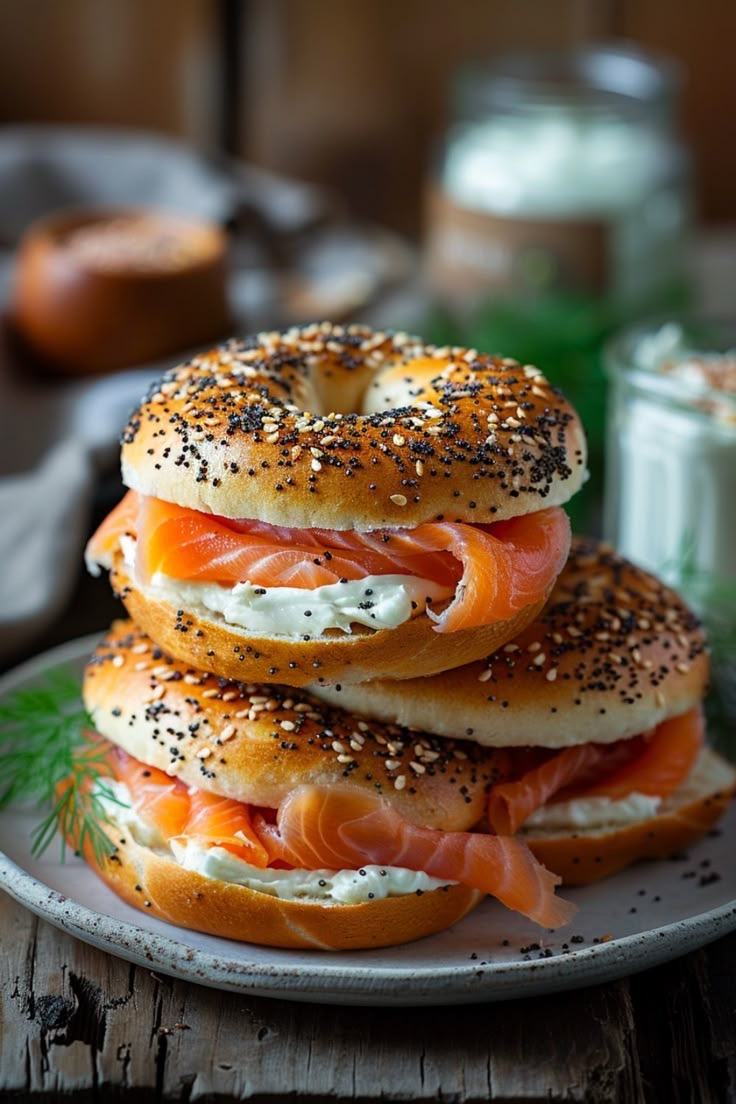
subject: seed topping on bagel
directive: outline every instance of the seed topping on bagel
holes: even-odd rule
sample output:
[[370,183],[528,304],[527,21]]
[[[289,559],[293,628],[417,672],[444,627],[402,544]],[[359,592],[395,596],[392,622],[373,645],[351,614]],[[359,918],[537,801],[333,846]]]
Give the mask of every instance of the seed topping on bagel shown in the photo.
[[[592,738],[605,743],[637,734],[695,706],[706,692],[709,668],[706,640],[698,618],[672,589],[595,539],[573,538],[571,553],[542,612],[516,635],[484,658],[456,669],[448,679],[440,675],[397,683],[384,679],[362,684],[314,685],[311,690],[322,699],[380,718],[389,715],[405,724],[416,725],[440,735],[460,735],[492,746],[513,745],[571,746]],[[467,720],[461,734],[456,724],[459,715]]]
[[509,768],[503,756],[463,741],[443,740],[393,724],[370,723],[316,700],[311,694],[288,687],[239,682],[200,672],[170,658],[131,622],[116,622],[90,659],[85,676],[85,701],[97,726],[129,752],[189,783],[220,793],[236,788],[232,796],[243,797],[238,787],[247,785],[257,803],[268,804],[274,790],[288,790],[301,782],[318,779],[337,784],[346,781],[389,796],[409,811],[416,800],[422,809],[438,786],[445,792],[443,817],[468,817],[468,826],[481,815],[486,792]]
[[[432,518],[486,522],[565,502],[579,487],[585,474],[585,449],[581,426],[572,408],[536,367],[462,348],[431,346],[405,334],[375,332],[361,325],[341,326],[324,323],[227,343],[169,372],[150,392],[123,434],[123,470],[129,486],[186,505],[230,516],[260,517],[290,525],[302,523],[306,511],[315,511],[319,523],[334,523],[334,513],[325,502],[359,496],[354,520],[342,513],[341,528],[413,525]],[[297,511],[285,502],[296,497],[301,501]]]
[[[661,581],[618,556],[611,547],[589,539],[575,538],[568,562],[548,605],[536,623],[522,634],[520,640],[504,645],[480,666],[478,680],[492,683],[513,680],[518,667],[552,683],[559,677],[578,683],[578,694],[613,692],[621,705],[632,705],[644,690],[657,690],[670,675],[686,675],[706,651],[705,637],[697,617],[676,594]],[[579,706],[582,699],[574,697],[571,704]]]

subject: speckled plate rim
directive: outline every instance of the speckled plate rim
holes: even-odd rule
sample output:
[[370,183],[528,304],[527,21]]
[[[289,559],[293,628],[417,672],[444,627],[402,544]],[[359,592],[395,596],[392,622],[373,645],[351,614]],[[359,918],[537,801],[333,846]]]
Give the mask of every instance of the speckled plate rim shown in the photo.
[[[303,965],[294,966],[275,961],[272,965],[232,960],[188,945],[181,939],[160,935],[139,925],[107,916],[45,885],[0,851],[0,884],[10,896],[53,925],[94,946],[136,964],[176,978],[224,990],[298,1001],[353,1005],[444,1005],[495,1001],[562,991],[610,981],[662,964],[736,930],[736,900],[694,916],[555,957],[522,962],[398,969],[371,965],[364,967],[314,964],[306,956]],[[17,667],[0,679],[0,695],[54,666],[77,662],[92,650],[102,634],[94,634],[57,647]]]

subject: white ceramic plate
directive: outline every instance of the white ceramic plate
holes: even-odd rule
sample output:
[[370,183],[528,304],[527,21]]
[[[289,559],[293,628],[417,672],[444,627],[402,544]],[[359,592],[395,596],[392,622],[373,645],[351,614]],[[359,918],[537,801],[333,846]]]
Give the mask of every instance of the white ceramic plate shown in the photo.
[[[38,860],[30,855],[29,836],[38,815],[18,809],[0,814],[0,882],[11,895],[46,920],[101,949],[160,972],[218,988],[293,1000],[360,1005],[450,1004],[515,998],[600,983],[650,967],[692,950],[736,928],[736,865],[732,861],[736,835],[736,807],[732,807],[718,834],[709,836],[678,861],[639,864],[600,885],[567,891],[580,910],[569,930],[550,934],[489,899],[450,931],[402,947],[360,952],[293,952],[241,944],[176,928],[130,908],[103,885],[79,859],[60,864],[55,844]],[[96,639],[92,636],[43,654],[0,680],[0,695],[33,683],[40,673],[63,666],[79,672]]]

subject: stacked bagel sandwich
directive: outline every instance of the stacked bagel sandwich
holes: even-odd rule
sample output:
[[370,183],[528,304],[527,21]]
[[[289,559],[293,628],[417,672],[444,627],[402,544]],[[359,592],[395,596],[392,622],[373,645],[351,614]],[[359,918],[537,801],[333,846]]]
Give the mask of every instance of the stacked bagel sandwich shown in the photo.
[[[106,567],[133,620],[114,626],[86,669],[85,694],[109,768],[102,794],[115,861],[86,856],[125,899],[174,923],[274,946],[365,947],[401,942],[451,925],[488,893],[550,929],[568,922],[573,910],[553,892],[560,878],[578,882],[683,842],[714,821],[735,783],[729,766],[703,750],[698,708],[708,670],[699,628],[673,594],[596,545],[574,545],[562,506],[586,478],[584,435],[576,413],[535,367],[462,349],[437,349],[407,336],[322,324],[230,343],[172,371],[145,398],[123,434],[122,470],[129,492],[91,540],[86,554],[92,571]],[[642,791],[642,758],[662,763],[669,723],[678,729],[679,767],[657,793]],[[597,837],[590,802],[596,802],[604,833],[627,837],[599,856],[570,840]],[[656,845],[626,830],[632,819],[658,823]],[[589,818],[582,832],[561,817],[568,817]]]

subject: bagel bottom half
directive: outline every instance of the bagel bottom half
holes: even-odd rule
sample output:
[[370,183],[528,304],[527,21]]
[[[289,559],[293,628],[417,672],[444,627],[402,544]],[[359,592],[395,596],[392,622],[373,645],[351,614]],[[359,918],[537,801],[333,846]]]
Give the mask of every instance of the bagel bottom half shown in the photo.
[[689,776],[676,792],[664,800],[657,815],[622,827],[599,827],[586,829],[547,831],[537,828],[522,829],[520,835],[541,863],[561,877],[565,885],[582,885],[597,881],[613,874],[642,858],[668,858],[690,846],[705,834],[725,812],[736,790],[736,769],[710,748],[704,748]]
[[360,682],[378,678],[405,679],[421,675],[432,675],[461,666],[488,654],[518,635],[544,608],[544,600],[528,605],[512,617],[486,625],[443,634],[434,631],[433,623],[425,613],[391,629],[374,630],[357,628],[350,634],[338,631],[322,637],[307,638],[265,637],[249,633],[204,610],[180,609],[159,598],[147,594],[131,581],[118,555],[110,576],[113,588],[134,621],[173,658],[222,677],[242,681],[263,681],[300,687],[315,683]]
[[114,892],[132,906],[159,919],[178,926],[234,940],[287,949],[338,950],[368,949],[405,943],[442,931],[459,921],[482,901],[484,893],[457,883],[426,891],[349,904],[302,900],[286,900],[236,884],[215,880],[184,868],[174,860],[132,839],[131,833],[110,822],[102,827],[114,848],[112,856],[98,860],[89,842],[83,848],[85,860]]

